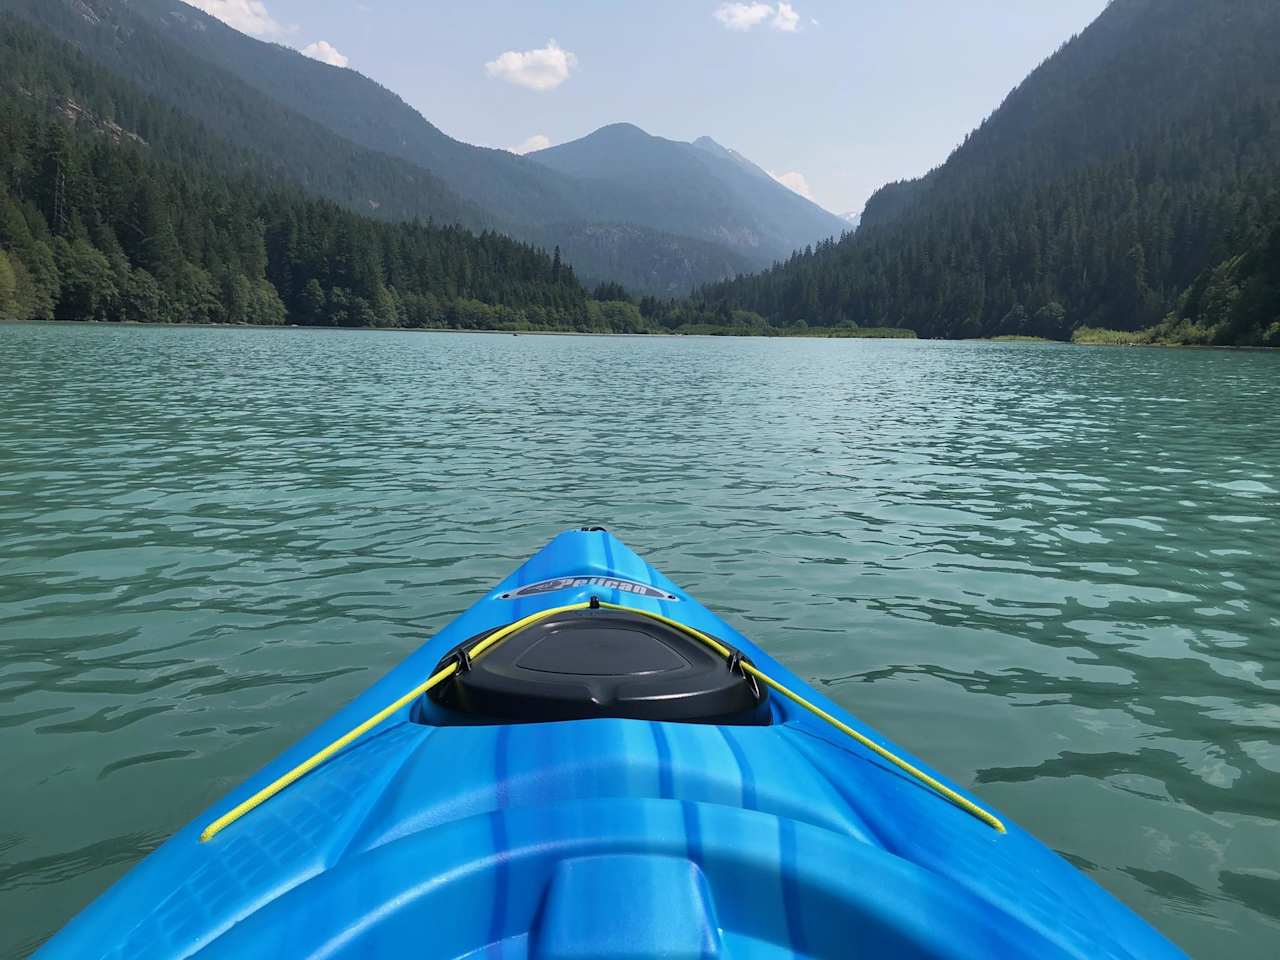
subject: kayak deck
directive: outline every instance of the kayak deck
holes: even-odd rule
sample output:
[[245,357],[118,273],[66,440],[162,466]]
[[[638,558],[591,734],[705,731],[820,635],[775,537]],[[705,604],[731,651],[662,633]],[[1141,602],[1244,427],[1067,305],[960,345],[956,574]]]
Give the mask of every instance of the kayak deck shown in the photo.
[[203,844],[201,828],[421,681],[457,644],[542,610],[597,598],[653,611],[719,637],[874,741],[882,738],[812,690],[605,533],[576,531],[561,536],[374,687],[168,842],[45,946],[44,956],[134,958],[296,956],[469,958],[738,958],[888,956],[1180,957],[1176,949],[1082,874],[1015,825],[1002,835],[793,703],[774,697],[765,723],[731,724],[608,718],[442,726],[428,701],[415,703]]

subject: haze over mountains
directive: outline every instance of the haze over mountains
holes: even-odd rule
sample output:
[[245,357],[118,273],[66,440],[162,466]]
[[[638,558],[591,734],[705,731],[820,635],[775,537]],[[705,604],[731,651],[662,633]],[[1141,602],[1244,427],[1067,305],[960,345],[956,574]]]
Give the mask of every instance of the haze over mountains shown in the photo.
[[629,213],[631,219],[653,227],[724,244],[754,261],[778,259],[817,240],[839,235],[847,224],[774,180],[764,170],[705,136],[690,144],[652,136],[632,124],[620,123],[602,128],[584,138],[528,154],[531,159],[559,173],[607,187],[606,195],[634,199],[636,205]]
[[766,266],[803,246],[840,233],[845,224],[728,151],[701,148],[649,136],[636,128],[609,127],[581,140],[529,157],[465,144],[447,136],[396,95],[355,71],[327,66],[284,47],[252,39],[179,0],[0,0],[0,4],[77,45],[85,54],[205,124],[215,134],[267,158],[277,174],[347,206],[380,218],[429,217],[478,229],[495,229],[549,248],[558,245],[584,278],[617,280],[638,291],[680,296],[697,284]]

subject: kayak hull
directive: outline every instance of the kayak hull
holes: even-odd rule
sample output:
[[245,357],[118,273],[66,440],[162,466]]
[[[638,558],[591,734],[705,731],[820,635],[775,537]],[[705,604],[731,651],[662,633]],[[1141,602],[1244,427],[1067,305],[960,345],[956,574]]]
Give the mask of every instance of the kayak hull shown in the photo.
[[211,822],[419,684],[458,644],[544,610],[597,599],[668,617],[743,651],[764,673],[935,776],[939,775],[818,693],[603,530],[563,533],[366,692],[172,838],[50,940],[37,956],[122,958],[237,957],[595,958],[954,957],[1175,957],[1183,954],[1101,888],[1013,823],[1001,834],[784,697],[771,698],[768,723],[742,725],[607,718],[534,723],[441,724],[426,701],[415,702],[205,843],[199,834]]

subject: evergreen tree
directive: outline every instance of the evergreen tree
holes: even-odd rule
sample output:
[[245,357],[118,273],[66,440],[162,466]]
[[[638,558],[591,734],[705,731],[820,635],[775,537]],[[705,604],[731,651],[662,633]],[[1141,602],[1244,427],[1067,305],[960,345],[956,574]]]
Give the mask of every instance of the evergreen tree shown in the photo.
[[626,301],[630,299],[626,289],[621,284],[614,282],[605,282],[597,285],[592,294],[593,299],[600,301]]
[[61,280],[61,295],[54,315],[61,319],[105,319],[105,307],[116,295],[109,260],[80,235],[70,239],[60,236],[55,239],[55,261]]
[[151,274],[139,267],[130,271],[122,299],[120,319],[142,323],[162,322],[166,317],[167,305],[163,292],[159,284]]
[[0,319],[12,319],[17,316],[18,308],[16,275],[5,252],[0,249]]

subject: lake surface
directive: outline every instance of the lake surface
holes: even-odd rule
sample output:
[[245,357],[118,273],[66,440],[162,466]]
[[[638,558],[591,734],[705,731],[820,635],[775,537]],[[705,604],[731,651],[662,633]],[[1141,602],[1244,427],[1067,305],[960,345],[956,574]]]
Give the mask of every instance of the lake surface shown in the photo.
[[0,326],[0,956],[22,956],[211,801],[355,695],[561,529],[599,522],[830,695],[1027,827],[1198,957],[1275,958],[1280,944],[1280,354],[1019,344],[606,338],[402,333]]

